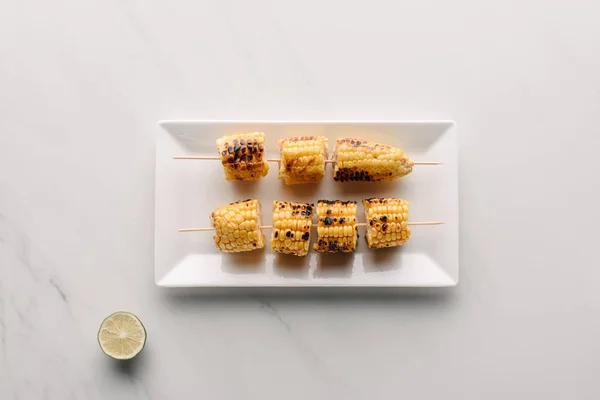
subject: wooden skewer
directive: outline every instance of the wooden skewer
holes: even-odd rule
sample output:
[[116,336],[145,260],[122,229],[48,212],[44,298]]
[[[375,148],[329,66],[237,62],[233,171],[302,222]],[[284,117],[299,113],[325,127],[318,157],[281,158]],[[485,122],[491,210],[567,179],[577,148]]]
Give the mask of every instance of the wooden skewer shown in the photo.
[[[426,222],[407,222],[407,225],[411,226],[432,225],[439,225],[444,224],[444,222],[438,221],[428,221]],[[179,229],[179,232],[190,232],[207,231],[211,231],[215,229],[212,227],[204,227],[202,228],[187,228]],[[267,230],[273,229],[273,225],[265,225],[260,227],[260,229]],[[357,226],[362,227],[366,226],[366,223],[357,223]],[[318,225],[312,225],[312,228],[316,228]]]
[[[204,160],[219,161],[221,158],[214,156],[174,156],[173,159],[178,160]],[[442,165],[444,162],[414,162],[414,165]],[[271,159],[266,159],[267,162],[274,163],[278,163],[282,160],[273,158]],[[323,162],[327,163],[332,164],[336,162],[335,160],[326,160]]]

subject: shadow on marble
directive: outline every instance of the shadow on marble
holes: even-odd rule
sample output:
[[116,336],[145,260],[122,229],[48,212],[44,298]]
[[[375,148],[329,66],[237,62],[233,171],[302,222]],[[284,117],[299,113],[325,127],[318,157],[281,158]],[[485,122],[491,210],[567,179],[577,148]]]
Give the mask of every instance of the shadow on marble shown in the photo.
[[346,288],[340,287],[270,287],[268,288],[157,288],[162,292],[162,296],[167,303],[180,306],[188,306],[193,304],[222,303],[233,305],[240,304],[250,301],[267,302],[307,304],[321,303],[326,304],[363,304],[384,303],[409,305],[419,307],[424,306],[429,307],[448,306],[458,300],[458,295],[456,287],[439,288],[377,288],[366,287],[362,288],[350,287]]
[[128,378],[139,374],[140,370],[143,366],[145,358],[146,358],[145,353],[147,349],[143,349],[142,352],[132,359],[128,360],[118,360],[105,356],[106,362],[109,366],[116,374],[121,375]]
[[[222,319],[230,318],[237,320],[242,316],[261,312],[265,312],[284,322],[288,312],[322,315],[329,314],[333,319],[337,312],[356,314],[358,319],[362,312],[370,313],[376,310],[390,314],[394,318],[404,315],[431,315],[446,318],[454,314],[461,309],[461,297],[455,288],[302,288],[239,288],[234,290],[222,288],[200,289],[201,288],[157,289],[162,291],[161,302],[174,313],[199,316],[203,320],[212,320],[216,314]],[[283,324],[289,326],[288,322]]]

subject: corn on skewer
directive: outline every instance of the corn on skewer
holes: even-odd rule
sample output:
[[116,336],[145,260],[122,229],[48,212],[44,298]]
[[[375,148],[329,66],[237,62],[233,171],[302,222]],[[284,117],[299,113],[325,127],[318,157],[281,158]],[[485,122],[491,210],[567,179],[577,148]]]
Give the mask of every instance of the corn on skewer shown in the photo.
[[255,199],[250,199],[242,201],[235,202],[216,208],[210,215],[211,224],[214,230],[213,239],[217,248],[222,252],[231,253],[250,251],[260,249],[264,247],[266,241],[264,235],[261,230],[261,222],[260,218],[261,210],[261,205],[259,201]]
[[310,232],[312,225],[313,204],[300,203],[281,201],[273,201],[273,228],[271,236],[271,250],[276,252],[298,256],[304,256],[308,254],[310,239]]
[[[409,226],[419,226],[438,225],[442,225],[446,222],[438,221],[427,221],[425,222],[407,222],[406,225]],[[202,227],[198,228],[181,228],[177,231],[183,233],[190,232],[197,232],[212,231],[215,229],[212,227]],[[260,228],[262,230],[270,230],[274,228],[274,225],[261,225]],[[358,227],[363,227],[367,226],[367,223],[359,222],[355,225]],[[311,229],[315,229],[318,227],[312,224]]]
[[332,201],[324,200],[319,200],[317,204],[318,228],[317,227],[318,241],[314,244],[313,249],[318,252],[336,253],[341,252],[348,253],[356,250],[358,237],[357,216],[357,201],[344,201],[336,200]]
[[[197,160],[218,161],[222,160],[218,157],[214,156],[173,156],[172,159],[179,160]],[[418,162],[416,161],[412,164],[417,165],[443,165],[443,162]],[[274,158],[265,159],[266,162],[271,163],[281,163],[281,159]],[[324,164],[334,164],[337,162],[334,160],[324,160]]]
[[389,181],[410,174],[414,165],[440,165],[442,162],[413,162],[401,149],[378,143],[350,138],[337,138],[332,158],[328,160],[328,138],[321,136],[301,136],[285,138],[278,141],[280,155],[280,159],[267,159],[265,155],[265,134],[261,132],[241,133],[222,137],[216,140],[220,158],[203,156],[176,156],[172,159],[221,160],[227,181],[255,181],[268,174],[268,162],[277,162],[279,167],[279,179],[283,179],[287,185],[318,182],[324,177],[326,164],[334,164],[333,176],[335,181]]
[[267,175],[269,169],[268,164],[265,160],[265,135],[261,132],[255,132],[253,133],[247,133],[235,134],[219,138],[216,143],[218,148],[221,162],[223,166],[226,180],[231,181],[253,181]]
[[411,173],[415,163],[400,149],[390,146],[378,143],[350,138],[338,138],[333,153],[333,160],[337,161],[334,166],[333,176],[335,181],[343,182],[352,181],[390,181],[407,175]]
[[407,226],[408,219],[409,205],[408,201],[395,198],[367,198],[362,200],[367,226],[365,237],[369,248],[375,248],[394,247],[406,244],[410,237],[411,232],[409,226]]
[[[261,205],[258,199],[248,199],[218,207],[210,215],[212,228],[183,228],[179,232],[205,231],[214,230],[213,240],[220,251],[228,253],[243,252],[264,248],[266,240],[262,231],[266,229],[272,229],[271,240],[271,251],[298,256],[304,256],[308,254],[314,204],[279,201],[273,201],[273,226],[261,225]],[[317,228],[317,241],[313,246],[314,251],[332,253],[341,252],[348,253],[357,250],[358,226],[366,226],[366,239],[369,248],[395,247],[406,244],[410,237],[410,225],[438,225],[444,222],[408,222],[408,201],[396,198],[366,198],[361,201],[364,208],[366,223],[357,223],[357,201],[319,200],[316,209],[318,219]]]
[[278,141],[281,158],[279,173],[279,179],[283,179],[287,185],[319,182],[323,177],[325,173],[325,161],[328,156],[327,138],[320,136],[303,136],[282,139]]

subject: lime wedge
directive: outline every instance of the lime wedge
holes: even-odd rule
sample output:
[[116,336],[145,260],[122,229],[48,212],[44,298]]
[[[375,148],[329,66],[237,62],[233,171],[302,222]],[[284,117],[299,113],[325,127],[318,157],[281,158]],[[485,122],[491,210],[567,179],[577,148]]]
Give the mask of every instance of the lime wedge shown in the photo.
[[98,341],[103,352],[114,359],[123,360],[131,359],[141,352],[144,347],[146,340],[146,332],[144,327],[140,320],[133,314],[128,312],[115,312],[106,318],[101,325],[98,334]]

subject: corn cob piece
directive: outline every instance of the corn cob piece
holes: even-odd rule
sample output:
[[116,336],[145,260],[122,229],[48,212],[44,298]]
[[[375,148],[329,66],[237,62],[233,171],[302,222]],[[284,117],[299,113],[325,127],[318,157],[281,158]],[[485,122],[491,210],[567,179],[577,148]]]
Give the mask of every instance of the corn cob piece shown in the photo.
[[305,136],[301,137],[294,137],[278,140],[281,159],[279,173],[279,179],[283,179],[286,185],[309,183],[319,181],[323,178],[325,171],[325,161],[327,158],[327,138],[320,136]]
[[225,174],[225,179],[229,181],[253,181],[267,175],[269,169],[265,153],[265,135],[261,132],[256,132],[252,133],[244,133],[221,137],[217,141],[217,145]]
[[310,232],[312,224],[313,204],[309,204],[279,201],[273,201],[273,228],[271,236],[271,250],[276,252],[298,256],[303,256],[307,255],[309,248],[310,236]]
[[336,161],[334,168],[334,180],[339,182],[354,181],[389,181],[409,174],[412,170],[414,163],[402,150],[387,145],[361,140],[349,138],[338,138],[333,153],[333,160]]
[[265,238],[261,230],[261,205],[259,201],[255,199],[247,199],[249,200],[240,201],[219,207],[210,214],[211,224],[215,231],[213,237],[215,244],[220,251],[228,253],[232,253],[250,251],[260,249],[265,246]]
[[354,201],[343,201],[337,200],[333,201],[319,200],[317,204],[318,227],[317,229],[318,235],[316,244],[314,244],[313,249],[318,252],[352,252],[356,250],[356,245],[358,236],[357,217],[357,203]]
[[406,244],[410,237],[411,229],[407,226],[409,203],[405,200],[393,198],[370,198],[362,200],[365,212],[366,228],[366,238],[368,247],[372,249],[398,246]]

